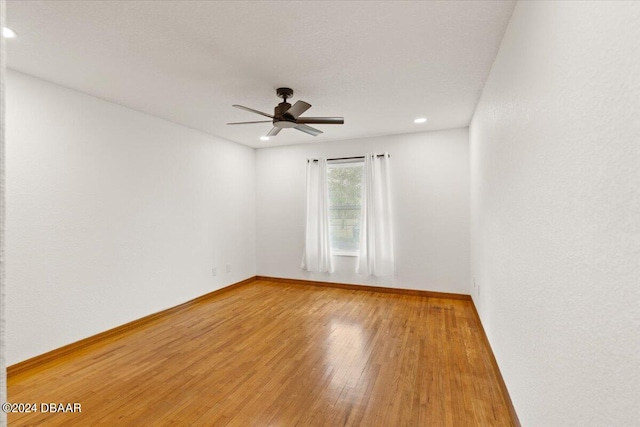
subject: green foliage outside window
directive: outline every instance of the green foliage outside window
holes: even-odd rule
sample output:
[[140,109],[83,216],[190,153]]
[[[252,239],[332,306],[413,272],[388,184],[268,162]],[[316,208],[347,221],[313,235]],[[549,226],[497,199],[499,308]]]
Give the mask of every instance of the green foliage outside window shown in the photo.
[[361,200],[363,170],[361,165],[341,165],[328,168],[328,176],[330,231],[332,249],[343,251],[357,251],[359,247]]

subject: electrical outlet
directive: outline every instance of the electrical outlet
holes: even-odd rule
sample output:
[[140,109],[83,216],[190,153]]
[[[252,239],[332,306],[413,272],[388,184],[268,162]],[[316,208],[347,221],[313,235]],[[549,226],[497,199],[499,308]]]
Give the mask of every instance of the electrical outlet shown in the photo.
[[217,274],[217,269],[218,268],[214,267],[212,269],[212,276],[216,276]]
[[230,264],[226,264],[226,272],[229,273],[231,272],[231,266]]

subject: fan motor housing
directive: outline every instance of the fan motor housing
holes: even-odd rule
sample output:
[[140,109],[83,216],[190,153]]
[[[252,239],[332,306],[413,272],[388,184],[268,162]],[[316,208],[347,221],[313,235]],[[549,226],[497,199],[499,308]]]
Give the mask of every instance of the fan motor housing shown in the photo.
[[285,112],[291,108],[291,104],[286,102],[282,102],[276,106],[274,110],[274,114],[273,125],[280,128],[291,128],[296,126],[296,122],[294,118]]
[[276,119],[280,119],[284,117],[287,110],[291,109],[291,104],[290,104],[286,102],[282,102],[276,106],[274,110],[274,116]]

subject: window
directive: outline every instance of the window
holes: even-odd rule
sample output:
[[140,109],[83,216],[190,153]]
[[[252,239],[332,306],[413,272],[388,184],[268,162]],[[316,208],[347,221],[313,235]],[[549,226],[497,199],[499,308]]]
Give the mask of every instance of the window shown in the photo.
[[363,169],[363,162],[337,162],[328,164],[327,174],[329,203],[329,230],[332,254],[336,255],[357,256],[360,242],[361,200]]

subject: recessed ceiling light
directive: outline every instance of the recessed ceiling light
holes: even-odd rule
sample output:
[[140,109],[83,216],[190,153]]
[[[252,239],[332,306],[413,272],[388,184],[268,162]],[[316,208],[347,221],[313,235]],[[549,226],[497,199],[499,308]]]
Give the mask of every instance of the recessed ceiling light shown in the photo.
[[262,141],[268,141],[270,138],[267,136],[261,136],[259,139]]
[[420,118],[416,118],[414,121],[414,123],[418,124],[425,123],[427,120],[427,118],[422,117]]
[[3,37],[8,39],[12,39],[17,37],[17,34],[11,29],[7,27],[3,27],[2,29],[2,33]]

